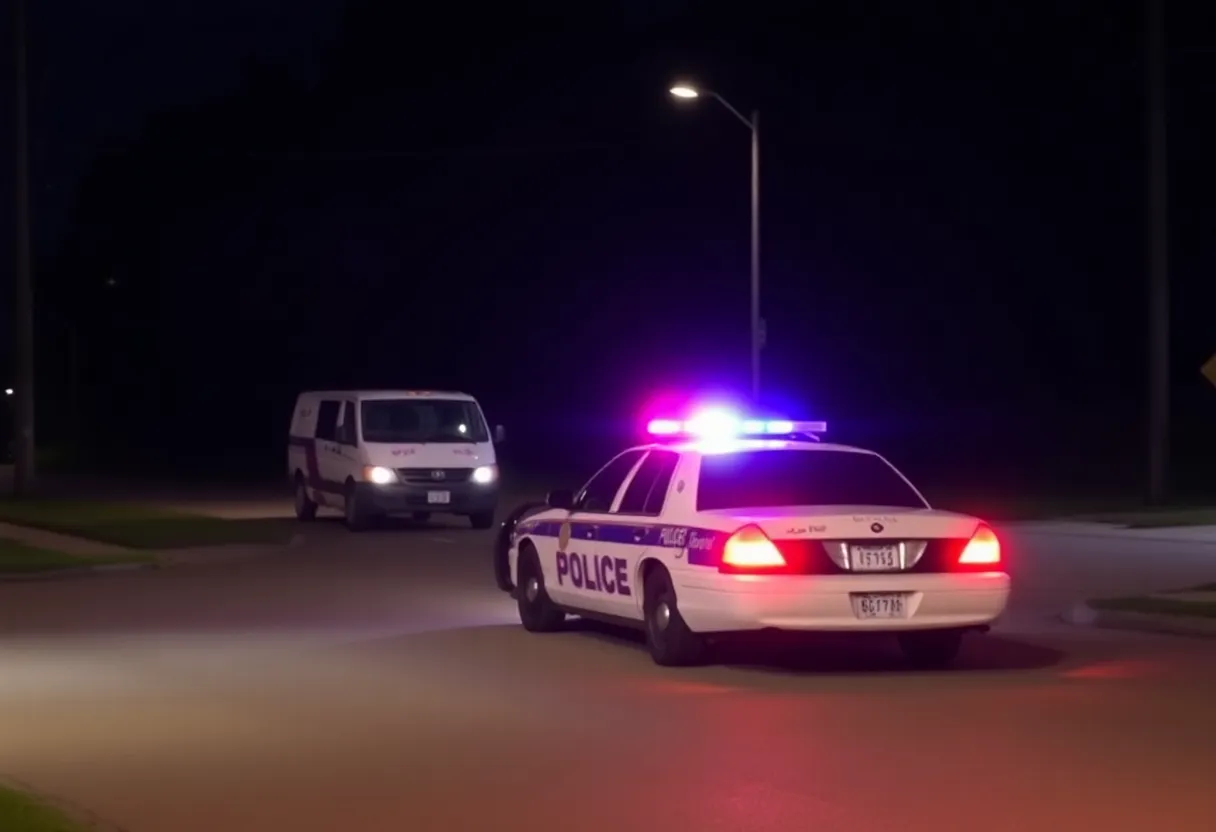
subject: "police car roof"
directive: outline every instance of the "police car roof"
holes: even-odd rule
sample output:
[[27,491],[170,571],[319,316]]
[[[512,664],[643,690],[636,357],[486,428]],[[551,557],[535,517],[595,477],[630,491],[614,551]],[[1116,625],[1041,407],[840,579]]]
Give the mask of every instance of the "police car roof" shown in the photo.
[[830,451],[867,454],[874,454],[873,451],[852,446],[804,440],[775,438],[744,438],[721,440],[684,440],[676,442],[654,442],[637,447],[648,450],[668,450],[684,453],[710,453],[716,455],[727,453],[762,450],[773,451]]
[[455,391],[427,390],[330,390],[328,391],[309,391],[302,393],[300,397],[350,397],[359,400],[373,400],[422,399],[432,398],[439,399],[474,401],[474,397],[466,393]]

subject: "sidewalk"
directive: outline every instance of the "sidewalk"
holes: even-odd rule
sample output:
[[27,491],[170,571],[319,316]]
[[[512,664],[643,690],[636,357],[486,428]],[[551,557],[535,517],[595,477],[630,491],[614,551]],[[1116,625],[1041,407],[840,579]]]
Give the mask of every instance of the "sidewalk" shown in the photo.
[[0,523],[0,539],[8,539],[34,547],[78,557],[98,557],[131,554],[132,550],[119,546],[56,533],[44,530],[4,523]]
[[1137,528],[1105,523],[1071,520],[1047,520],[994,523],[998,530],[1002,528],[1015,533],[1057,535],[1073,537],[1112,538],[1131,540],[1205,544],[1216,545],[1216,526],[1188,526]]

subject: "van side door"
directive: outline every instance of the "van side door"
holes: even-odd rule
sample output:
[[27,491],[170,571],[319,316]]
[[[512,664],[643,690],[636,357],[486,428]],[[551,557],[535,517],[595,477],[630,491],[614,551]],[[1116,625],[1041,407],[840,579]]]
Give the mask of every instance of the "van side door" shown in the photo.
[[324,399],[319,402],[314,445],[318,463],[319,481],[315,486],[318,490],[334,494],[342,494],[346,477],[349,476],[348,465],[343,458],[343,446],[339,441],[338,424],[342,411],[343,402],[338,399]]
[[317,416],[317,403],[312,397],[301,395],[297,401],[289,430],[288,445],[288,467],[287,471],[289,479],[293,479],[297,473],[302,474],[308,487],[312,487],[319,476],[316,466],[314,439]]

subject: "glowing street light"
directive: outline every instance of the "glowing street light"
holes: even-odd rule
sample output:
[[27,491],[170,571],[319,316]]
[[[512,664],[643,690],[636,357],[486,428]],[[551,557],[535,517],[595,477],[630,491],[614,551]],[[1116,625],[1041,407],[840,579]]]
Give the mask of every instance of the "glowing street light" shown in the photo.
[[750,130],[752,136],[751,157],[752,165],[751,182],[751,383],[753,400],[758,400],[760,389],[760,356],[765,338],[763,320],[760,313],[760,246],[759,153],[758,112],[753,109],[750,120],[719,94],[710,90],[701,90],[690,84],[681,83],[672,86],[669,91],[672,96],[681,99],[695,99],[704,95],[715,99],[729,111]]
[[12,388],[5,388],[4,391],[5,396],[13,396],[14,394],[14,389]]

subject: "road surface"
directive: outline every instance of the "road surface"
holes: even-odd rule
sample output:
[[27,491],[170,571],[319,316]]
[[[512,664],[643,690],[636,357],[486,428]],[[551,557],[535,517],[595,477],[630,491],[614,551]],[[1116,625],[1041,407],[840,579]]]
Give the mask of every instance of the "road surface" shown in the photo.
[[517,626],[512,602],[494,589],[487,557],[490,536],[457,524],[350,535],[336,523],[321,522],[295,548],[250,560],[186,565],[158,572],[0,585],[0,771],[134,832],[413,832],[459,830],[684,830],[736,832],[1101,829],[1211,832],[1216,826],[1216,647],[1212,642],[1075,628],[1053,619],[1076,596],[1216,578],[1216,537],[1170,540],[1084,536],[1063,526],[1005,531],[1017,588],[1009,619],[993,634],[970,642],[958,670],[936,673],[909,672],[889,645],[828,642],[797,646],[762,657],[728,655],[715,667],[671,671],[653,666],[636,638],[588,625],[550,636],[527,635]]

